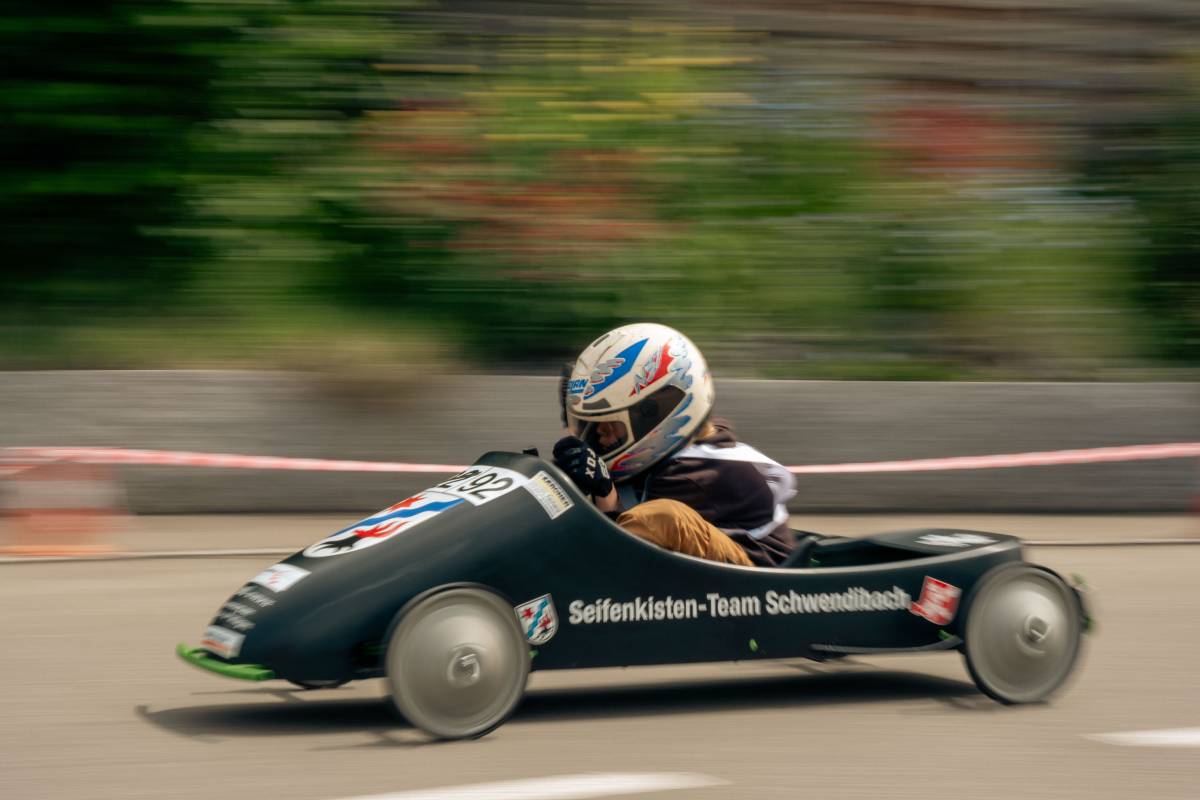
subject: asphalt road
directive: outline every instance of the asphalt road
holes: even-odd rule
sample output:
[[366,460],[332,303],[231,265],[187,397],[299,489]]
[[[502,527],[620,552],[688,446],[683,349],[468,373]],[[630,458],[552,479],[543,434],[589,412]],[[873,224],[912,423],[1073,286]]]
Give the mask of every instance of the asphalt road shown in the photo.
[[[508,724],[481,741],[434,744],[392,715],[378,680],[324,692],[296,692],[281,684],[244,684],[204,673],[175,659],[174,644],[193,641],[231,590],[274,559],[258,557],[0,565],[0,693],[0,798],[177,798],[252,797],[322,800],[471,783],[585,773],[695,772],[720,784],[643,795],[666,798],[1055,798],[1196,798],[1200,792],[1200,751],[1194,747],[1123,747],[1087,737],[1110,732],[1200,727],[1200,593],[1196,591],[1200,546],[1033,549],[1030,558],[1088,578],[1099,623],[1076,679],[1051,704],[1004,708],[977,693],[957,654],[858,659],[836,665],[767,663],[534,674],[527,700]],[[238,517],[229,517],[224,530],[236,534]],[[1041,521],[1053,533],[1055,517]]]

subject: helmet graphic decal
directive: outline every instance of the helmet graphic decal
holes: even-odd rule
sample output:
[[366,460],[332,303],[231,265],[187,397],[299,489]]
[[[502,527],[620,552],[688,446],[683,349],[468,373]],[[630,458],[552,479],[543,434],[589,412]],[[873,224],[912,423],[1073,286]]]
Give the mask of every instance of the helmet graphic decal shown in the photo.
[[680,388],[686,390],[691,388],[693,383],[692,370],[693,362],[688,356],[686,344],[681,341],[677,343],[678,351],[674,353],[675,357],[671,366],[670,371],[674,384]]
[[662,348],[651,355],[638,376],[629,396],[638,394],[667,374],[668,369],[674,360],[670,351],[672,343],[668,341]]
[[[583,392],[583,398],[586,399],[603,390],[621,378],[632,369],[635,360],[648,340],[643,338],[619,353],[614,357],[601,362],[593,371]],[[575,390],[573,385],[570,390]]]

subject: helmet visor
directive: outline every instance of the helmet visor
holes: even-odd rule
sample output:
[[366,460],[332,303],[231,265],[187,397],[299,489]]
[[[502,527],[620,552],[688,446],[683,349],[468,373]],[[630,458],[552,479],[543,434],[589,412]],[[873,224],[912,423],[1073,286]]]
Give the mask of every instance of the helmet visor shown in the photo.
[[677,387],[667,386],[643,398],[628,409],[597,416],[583,417],[568,412],[569,428],[572,434],[578,437],[601,456],[615,455],[644,438],[676,410],[685,397],[685,393]]
[[640,440],[648,434],[672,413],[684,399],[686,393],[674,386],[666,386],[642,399],[629,410],[629,414],[634,441]]
[[629,427],[626,423],[627,415],[623,412],[614,418],[602,420],[571,418],[571,431],[581,439],[601,457],[622,449],[630,442]]

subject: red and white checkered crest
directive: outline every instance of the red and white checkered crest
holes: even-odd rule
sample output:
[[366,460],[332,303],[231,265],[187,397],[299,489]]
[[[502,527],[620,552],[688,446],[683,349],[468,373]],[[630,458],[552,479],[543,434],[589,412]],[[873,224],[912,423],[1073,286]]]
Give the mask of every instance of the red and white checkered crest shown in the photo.
[[912,613],[922,617],[937,625],[946,625],[954,619],[961,594],[961,589],[926,575],[920,596],[909,608]]

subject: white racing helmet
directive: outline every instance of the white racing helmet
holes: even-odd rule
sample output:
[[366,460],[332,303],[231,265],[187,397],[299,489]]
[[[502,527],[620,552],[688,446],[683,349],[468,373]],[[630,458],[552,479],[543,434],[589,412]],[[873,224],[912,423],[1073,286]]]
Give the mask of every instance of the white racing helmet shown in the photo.
[[[576,360],[566,387],[565,410],[568,428],[601,456],[615,481],[631,478],[686,445],[710,415],[714,399],[713,382],[702,354],[690,340],[670,327],[652,323],[637,323],[616,328],[593,341]],[[622,423],[624,431],[616,440],[602,444],[596,428],[602,422]]]

